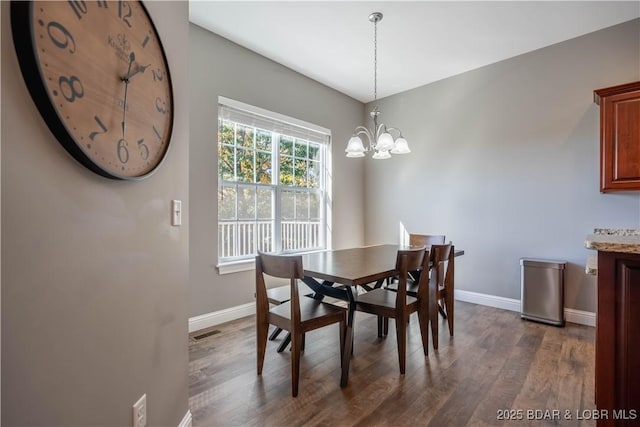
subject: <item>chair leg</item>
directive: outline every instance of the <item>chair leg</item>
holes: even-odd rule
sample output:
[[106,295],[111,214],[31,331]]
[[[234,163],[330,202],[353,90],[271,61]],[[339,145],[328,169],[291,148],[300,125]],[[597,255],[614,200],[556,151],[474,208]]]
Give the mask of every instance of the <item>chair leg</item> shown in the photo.
[[427,305],[421,305],[418,309],[418,315],[420,331],[422,342],[424,354],[426,356],[428,356],[428,341],[429,329],[428,324],[429,322],[428,309]]
[[306,334],[302,334],[301,343],[301,351],[304,351],[305,349],[305,340]]
[[437,310],[438,302],[435,290],[430,285],[429,293],[428,310],[429,322],[431,327],[432,343],[434,349],[437,350],[439,341],[438,334],[439,319],[438,316],[438,308]]
[[397,341],[400,372],[401,374],[405,374],[406,358],[406,330],[407,326],[406,319],[401,317],[401,318],[395,318]]
[[439,329],[438,314],[437,310],[435,310],[430,313],[431,317],[430,322],[431,326],[432,344],[434,349],[436,350],[438,349],[439,339]]
[[449,295],[449,293],[446,294],[445,301],[447,314],[447,318],[450,335],[451,336],[455,335],[454,334],[454,300],[453,295]]
[[339,324],[340,344],[340,348],[341,368],[343,365],[343,361],[345,356],[344,354],[345,346],[346,326],[346,322],[342,320]]
[[302,338],[302,334],[296,334],[292,333],[291,342],[292,342],[291,361],[292,385],[292,396],[296,397],[298,394],[299,376],[300,366],[300,362]]
[[277,326],[269,337],[270,342],[271,341],[275,340],[282,331],[282,329],[278,327]]
[[389,319],[390,318],[385,317],[383,321],[383,330],[384,336],[386,336],[388,335]]
[[267,321],[259,318],[262,316],[258,316],[256,324],[257,326],[257,374],[261,375],[263,367],[264,359],[266,351],[268,331],[269,325]]
[[383,317],[381,316],[377,316],[377,330],[378,338],[382,338],[383,334]]

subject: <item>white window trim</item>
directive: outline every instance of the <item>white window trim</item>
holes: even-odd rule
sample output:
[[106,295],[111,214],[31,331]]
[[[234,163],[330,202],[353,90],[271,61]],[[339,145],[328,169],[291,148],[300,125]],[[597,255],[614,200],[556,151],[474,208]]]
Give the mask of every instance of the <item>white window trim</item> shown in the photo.
[[247,104],[231,99],[220,96],[218,98],[218,104],[223,104],[233,108],[243,110],[258,115],[270,118],[282,122],[291,124],[331,136],[331,130],[311,123],[281,114]]
[[[260,115],[325,134],[329,136],[326,146],[324,165],[325,205],[324,209],[325,225],[323,232],[324,234],[325,248],[301,252],[295,252],[295,254],[301,254],[327,251],[332,249],[332,203],[333,199],[332,190],[332,133],[330,129],[298,119],[238,101],[228,98],[222,96],[218,96],[218,104],[223,104],[235,108],[244,110],[254,114]],[[219,274],[222,275],[255,270],[255,258],[219,263],[216,266]]]
[[255,259],[246,259],[244,260],[223,263],[216,265],[219,274],[222,275],[236,273],[246,271],[255,270]]

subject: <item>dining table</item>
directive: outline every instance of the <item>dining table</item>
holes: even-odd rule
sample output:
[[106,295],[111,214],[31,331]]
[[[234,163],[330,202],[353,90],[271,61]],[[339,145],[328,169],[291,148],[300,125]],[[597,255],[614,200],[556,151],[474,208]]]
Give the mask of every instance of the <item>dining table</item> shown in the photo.
[[[303,254],[303,282],[313,290],[315,299],[321,300],[325,297],[331,297],[347,302],[347,324],[345,330],[341,384],[342,388],[347,385],[350,359],[352,354],[354,313],[357,300],[357,292],[355,288],[359,286],[367,290],[381,287],[386,279],[396,276],[399,272],[396,267],[396,258],[398,250],[406,249],[410,247],[394,244],[382,244],[355,248],[322,251]],[[455,257],[463,255],[464,250],[456,250],[453,245],[449,260],[451,272],[451,284],[453,284]]]

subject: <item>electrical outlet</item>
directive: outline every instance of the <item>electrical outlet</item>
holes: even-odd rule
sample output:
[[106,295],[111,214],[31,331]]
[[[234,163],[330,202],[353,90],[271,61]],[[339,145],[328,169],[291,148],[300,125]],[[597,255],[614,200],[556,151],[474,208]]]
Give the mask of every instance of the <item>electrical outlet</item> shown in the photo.
[[133,418],[132,427],[145,427],[147,419],[146,414],[146,393],[141,396],[141,397],[133,406]]

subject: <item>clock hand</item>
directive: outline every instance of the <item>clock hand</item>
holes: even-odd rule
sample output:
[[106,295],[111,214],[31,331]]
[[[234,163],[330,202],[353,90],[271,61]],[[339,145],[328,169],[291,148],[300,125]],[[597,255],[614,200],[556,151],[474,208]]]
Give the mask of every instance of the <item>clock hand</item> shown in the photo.
[[127,75],[121,79],[125,84],[124,100],[123,105],[123,116],[121,124],[122,126],[122,132],[123,134],[122,139],[125,139],[125,123],[127,107],[127,99],[128,87],[131,69],[131,67],[135,59],[135,55],[134,52],[131,52],[128,70]]
[[151,64],[147,64],[149,65],[143,66],[138,65],[137,69],[132,73],[131,73],[127,76],[127,80],[129,80],[134,76],[139,73],[144,73],[145,71]]
[[131,69],[132,65],[135,60],[135,53],[133,52],[131,52],[129,58],[129,62],[127,74],[123,77],[120,79],[127,84],[128,84],[130,76],[131,76]]

